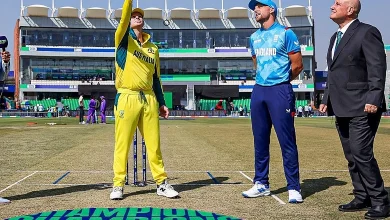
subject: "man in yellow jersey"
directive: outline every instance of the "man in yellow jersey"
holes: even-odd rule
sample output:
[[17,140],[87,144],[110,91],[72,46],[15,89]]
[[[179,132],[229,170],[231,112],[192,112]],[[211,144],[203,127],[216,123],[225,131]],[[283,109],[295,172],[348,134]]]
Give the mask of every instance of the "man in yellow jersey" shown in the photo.
[[164,165],[160,148],[159,114],[163,118],[168,118],[169,112],[165,104],[160,78],[160,71],[159,52],[157,47],[150,41],[150,36],[142,31],[144,23],[143,17],[145,12],[139,8],[132,9],[132,0],[125,0],[122,9],[122,17],[115,34],[116,58],[116,79],[115,83],[117,92],[114,108],[115,114],[115,147],[113,168],[114,172],[113,184],[113,189],[110,195],[110,199],[114,200],[123,198],[123,188],[125,181],[128,155],[133,135],[138,127],[145,140],[147,151],[149,164],[153,178],[157,184],[157,195],[173,198],[179,195],[167,181],[167,175],[164,169]]

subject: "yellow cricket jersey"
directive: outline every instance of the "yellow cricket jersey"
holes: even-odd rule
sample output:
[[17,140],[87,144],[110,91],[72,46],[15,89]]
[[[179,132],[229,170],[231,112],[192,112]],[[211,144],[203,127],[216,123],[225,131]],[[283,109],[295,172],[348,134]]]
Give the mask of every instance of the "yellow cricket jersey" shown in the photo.
[[[128,89],[136,91],[153,89],[154,79],[160,81],[160,65],[158,47],[151,42],[149,34],[143,33],[144,44],[139,42],[130,26],[131,15],[132,11],[132,0],[125,0],[123,6],[121,19],[115,34],[116,60],[116,76],[115,85],[117,89]],[[158,83],[161,89],[161,82]],[[154,78],[154,74],[156,74]]]

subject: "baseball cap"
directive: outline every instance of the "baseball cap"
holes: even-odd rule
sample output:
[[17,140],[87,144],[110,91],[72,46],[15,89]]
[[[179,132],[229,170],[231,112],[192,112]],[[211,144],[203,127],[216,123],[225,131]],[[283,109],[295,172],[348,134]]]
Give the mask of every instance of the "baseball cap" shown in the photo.
[[274,8],[275,12],[274,12],[276,17],[277,15],[277,7],[275,3],[271,0],[251,0],[248,5],[248,7],[252,10],[254,10],[256,5],[259,3],[265,5],[270,6],[268,7]]
[[135,8],[132,10],[132,14],[136,12],[140,13],[142,16],[143,18],[144,16],[144,11],[140,8]]

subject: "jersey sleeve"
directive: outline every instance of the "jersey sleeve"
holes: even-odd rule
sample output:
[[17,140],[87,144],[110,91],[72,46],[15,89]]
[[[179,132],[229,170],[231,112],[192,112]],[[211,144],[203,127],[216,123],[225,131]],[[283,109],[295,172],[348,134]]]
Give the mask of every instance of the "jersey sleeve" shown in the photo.
[[118,46],[121,42],[123,38],[126,34],[128,31],[129,26],[130,24],[132,8],[132,0],[124,0],[123,6],[122,9],[122,14],[120,22],[117,29],[115,33],[115,46],[118,47]]
[[159,107],[164,106],[166,105],[161,81],[160,74],[160,62],[159,53],[157,49],[156,51],[156,59],[155,72],[153,75],[153,89],[155,93],[157,100],[159,104]]
[[249,41],[250,45],[250,48],[252,57],[256,55],[255,52],[253,45],[253,35],[252,35],[249,40],[250,42]]
[[296,53],[301,51],[301,49],[299,41],[296,35],[291,29],[287,29],[286,32],[286,39],[285,37],[286,43],[286,49],[288,54],[292,53]]

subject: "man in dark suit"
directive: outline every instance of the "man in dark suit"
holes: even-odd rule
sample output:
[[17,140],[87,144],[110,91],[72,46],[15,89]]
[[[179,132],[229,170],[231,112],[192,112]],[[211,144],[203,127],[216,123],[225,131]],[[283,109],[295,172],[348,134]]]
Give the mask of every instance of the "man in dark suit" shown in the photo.
[[366,219],[376,219],[385,217],[389,215],[389,203],[388,194],[384,187],[384,183],[376,160],[373,151],[374,138],[380,122],[382,112],[386,110],[384,92],[386,73],[386,57],[381,35],[377,28],[360,22],[357,18],[361,8],[360,0],[336,0],[331,9],[331,19],[339,25],[339,29],[331,38],[327,56],[328,70],[327,84],[322,103],[319,108],[320,112],[336,116],[336,127],[338,131],[345,156],[348,162],[348,166],[354,189],[354,198],[350,203],[339,206],[339,210],[344,212],[361,210],[370,207],[365,215]]
[[[4,84],[7,77],[8,73],[10,69],[10,53],[7,51],[3,51],[1,52],[0,65],[0,89],[2,90],[4,89],[3,84],[3,82]],[[11,202],[7,199],[0,197],[0,205],[3,204],[9,203]],[[3,91],[0,91],[1,93],[0,98],[0,102],[3,97],[2,95]],[[5,102],[5,99],[4,100]]]

